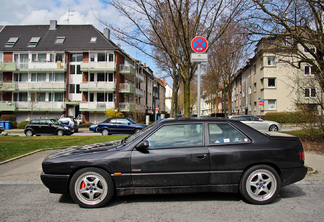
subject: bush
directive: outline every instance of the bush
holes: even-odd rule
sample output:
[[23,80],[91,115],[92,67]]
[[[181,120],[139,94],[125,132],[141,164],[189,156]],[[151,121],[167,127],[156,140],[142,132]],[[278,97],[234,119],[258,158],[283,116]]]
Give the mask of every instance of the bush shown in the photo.
[[0,121],[13,121],[11,122],[16,121],[16,116],[14,115],[1,115]]
[[295,124],[300,123],[305,123],[314,122],[316,119],[317,118],[315,114],[314,113],[310,113],[298,111],[294,112],[284,112],[270,113],[266,113],[265,116],[265,120],[275,121],[281,123],[279,124],[286,123],[291,123]]
[[20,129],[24,129],[25,127],[29,122],[30,121],[24,121],[20,122],[17,128]]

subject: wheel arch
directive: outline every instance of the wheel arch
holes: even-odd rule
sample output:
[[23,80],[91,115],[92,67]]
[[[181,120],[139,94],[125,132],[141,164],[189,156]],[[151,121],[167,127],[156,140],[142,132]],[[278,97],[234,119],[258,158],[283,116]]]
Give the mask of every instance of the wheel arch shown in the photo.
[[271,167],[278,173],[280,180],[281,183],[283,179],[282,177],[282,173],[280,169],[276,164],[269,162],[257,162],[259,163],[254,163],[249,165],[244,169],[243,170],[242,174],[240,178],[240,182],[241,181],[244,173],[245,172],[249,169],[255,166],[262,165],[266,165]]

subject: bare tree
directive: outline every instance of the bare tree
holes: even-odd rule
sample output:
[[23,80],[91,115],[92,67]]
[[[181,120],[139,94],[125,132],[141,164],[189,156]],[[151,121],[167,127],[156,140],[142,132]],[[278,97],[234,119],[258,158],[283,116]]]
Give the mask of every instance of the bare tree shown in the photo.
[[[186,118],[189,118],[190,112],[190,84],[196,70],[196,64],[190,62],[191,47],[190,42],[196,36],[204,36],[211,46],[215,43],[224,32],[231,21],[241,12],[244,1],[240,0],[221,0],[217,1],[213,0],[121,0],[111,0],[110,4],[116,8],[119,13],[129,21],[130,29],[124,29],[117,27],[110,23],[105,23],[109,28],[113,30],[117,38],[138,49],[147,55],[158,61],[163,62],[152,54],[147,48],[158,49],[163,51],[172,65],[170,68],[176,70],[175,74],[180,75],[184,85],[184,113]],[[220,23],[220,19],[226,22]]]
[[[321,0],[280,0],[268,1],[252,0],[253,6],[249,15],[250,28],[251,34],[259,36],[275,39],[278,41],[271,41],[281,50],[277,50],[278,53],[290,51],[294,57],[296,60],[292,60],[289,57],[289,63],[297,68],[301,68],[301,64],[309,64],[313,68],[315,76],[323,92],[324,86],[324,2]],[[298,63],[294,63],[297,59]]]

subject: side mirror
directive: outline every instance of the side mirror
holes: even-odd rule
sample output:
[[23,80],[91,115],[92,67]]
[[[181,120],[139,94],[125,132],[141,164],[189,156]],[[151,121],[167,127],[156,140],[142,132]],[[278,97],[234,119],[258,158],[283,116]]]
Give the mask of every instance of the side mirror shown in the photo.
[[148,151],[149,143],[148,141],[144,141],[140,143],[136,146],[136,148],[137,150],[144,153],[149,153]]
[[131,125],[130,121],[129,123],[128,121],[128,125]]

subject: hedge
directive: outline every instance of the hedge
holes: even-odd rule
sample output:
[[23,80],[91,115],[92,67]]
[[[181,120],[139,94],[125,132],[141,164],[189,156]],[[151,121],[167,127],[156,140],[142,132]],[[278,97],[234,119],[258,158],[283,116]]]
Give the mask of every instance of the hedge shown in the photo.
[[309,112],[305,112],[297,111],[295,112],[284,112],[270,113],[266,113],[265,116],[265,120],[275,121],[281,123],[296,123],[294,124],[301,123],[306,123],[313,122],[317,121],[317,115],[314,115],[316,114]]

